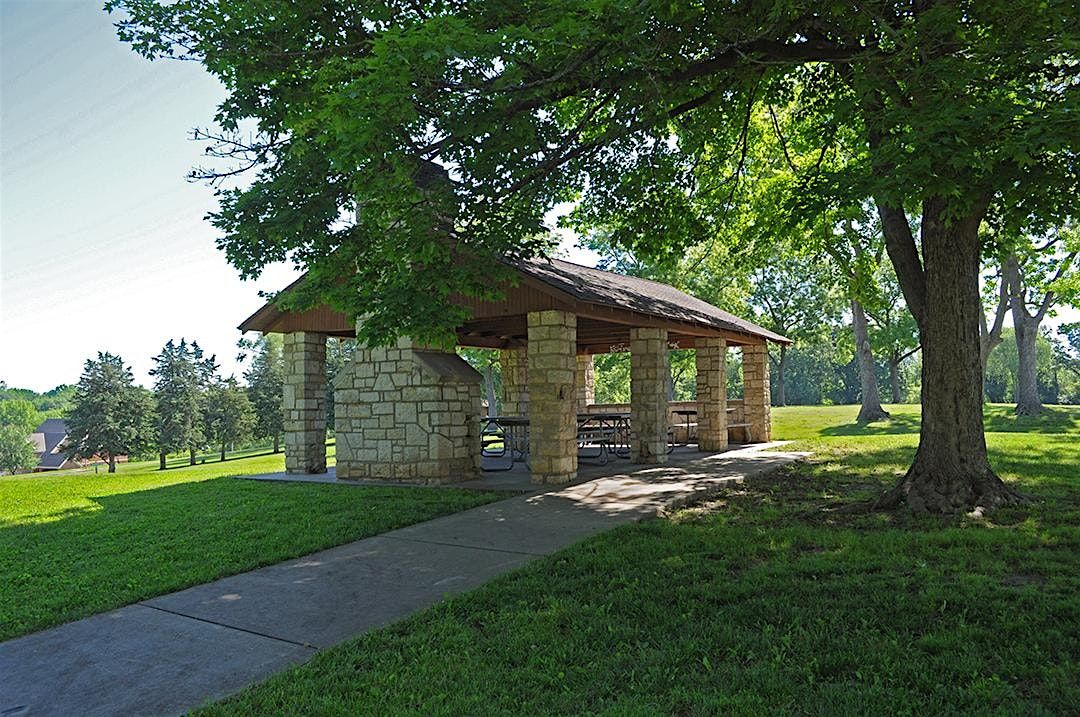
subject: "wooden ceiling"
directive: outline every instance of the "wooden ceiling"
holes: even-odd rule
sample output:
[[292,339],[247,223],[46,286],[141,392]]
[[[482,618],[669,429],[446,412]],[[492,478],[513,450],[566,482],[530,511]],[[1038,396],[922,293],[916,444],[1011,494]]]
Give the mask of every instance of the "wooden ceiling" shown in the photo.
[[[527,346],[527,320],[525,315],[517,316],[471,320],[458,330],[458,345],[482,348],[518,348]],[[579,316],[577,332],[577,354],[598,354],[629,350],[630,331],[633,325]],[[740,345],[752,342],[743,336],[723,336],[721,331],[704,331],[699,327],[667,326],[670,348],[694,348],[698,337],[711,336],[727,338],[731,345]]]

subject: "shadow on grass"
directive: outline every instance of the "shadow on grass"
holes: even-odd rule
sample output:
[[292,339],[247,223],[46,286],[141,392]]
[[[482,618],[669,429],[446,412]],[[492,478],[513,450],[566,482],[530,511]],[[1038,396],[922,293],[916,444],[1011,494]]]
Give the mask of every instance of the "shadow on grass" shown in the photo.
[[220,454],[214,454],[198,455],[193,465],[188,457],[167,459],[165,471],[197,467],[204,465],[254,458],[278,455],[283,455],[283,449],[276,452],[271,449],[248,452],[244,451],[226,455],[225,460],[221,459]]
[[821,436],[866,436],[911,434],[919,432],[920,422],[918,415],[907,413],[894,413],[890,419],[869,423],[852,423],[826,427],[819,432]]
[[[916,714],[1072,714],[1080,696],[1074,677],[1077,553],[1075,549],[1076,501],[1031,505],[1032,518],[978,523],[962,518],[917,519],[901,514],[846,514],[820,510],[831,501],[860,499],[887,486],[912,457],[912,447],[837,446],[851,453],[724,488],[710,504],[675,514],[674,519],[640,522],[601,534],[404,621],[316,655],[312,661],[199,714],[239,716],[261,712],[367,714],[433,713],[784,714],[796,705],[807,714],[893,714],[900,705]],[[1031,451],[1014,448],[995,458],[1025,472],[1042,496],[1067,473]]]
[[[1080,410],[1075,407],[1048,406],[1040,416],[1017,416],[1009,406],[993,405],[984,408],[984,428],[987,433],[1018,433],[1063,434],[1080,430]],[[869,423],[852,423],[825,427],[820,430],[819,435],[828,437],[918,434],[921,422],[919,413],[893,413],[890,419]]]
[[984,412],[985,430],[989,432],[1012,433],[1030,433],[1053,434],[1074,432],[1080,429],[1080,409],[1073,407],[1047,406],[1042,414],[1035,416],[1017,416],[1011,407],[996,405],[987,407]]

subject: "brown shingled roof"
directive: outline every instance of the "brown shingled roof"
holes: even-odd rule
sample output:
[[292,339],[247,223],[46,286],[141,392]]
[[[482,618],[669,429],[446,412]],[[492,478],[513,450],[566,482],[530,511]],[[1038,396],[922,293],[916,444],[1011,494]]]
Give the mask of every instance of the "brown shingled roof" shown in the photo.
[[735,316],[669,285],[648,279],[620,274],[557,259],[534,259],[511,264],[515,268],[532,277],[583,301],[632,311],[651,316],[680,320],[715,328],[754,335],[779,343],[791,344],[792,340]]
[[[614,273],[557,259],[539,258],[525,261],[507,262],[528,282],[552,296],[569,307],[577,303],[582,307],[594,306],[601,310],[678,323],[687,328],[686,324],[782,343],[791,343],[790,339],[733,315],[673,287],[656,281]],[[239,325],[242,331],[308,330],[341,335],[352,334],[354,323],[325,305],[297,314],[281,311],[272,300]],[[506,311],[495,301],[496,311],[479,314],[476,320],[482,322],[534,310],[529,304],[536,301],[535,296],[515,302],[515,311]],[[288,292],[302,280],[302,276],[283,291]],[[501,325],[500,331],[514,330]],[[483,301],[472,308],[485,307]],[[593,317],[603,321],[609,317]]]

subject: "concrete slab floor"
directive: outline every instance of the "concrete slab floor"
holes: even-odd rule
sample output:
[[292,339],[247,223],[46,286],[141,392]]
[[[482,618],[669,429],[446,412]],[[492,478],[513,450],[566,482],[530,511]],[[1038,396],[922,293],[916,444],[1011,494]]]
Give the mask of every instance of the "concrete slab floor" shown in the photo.
[[[727,483],[765,472],[797,459],[803,454],[763,452],[777,444],[710,454],[677,450],[665,466],[634,466],[624,461],[582,468],[579,482],[568,486],[529,486],[532,492],[150,600],[0,644],[0,715],[121,715],[176,714],[231,693],[309,657],[317,650],[392,622],[587,537],[704,496]],[[337,482],[332,473],[309,478],[315,482]]]

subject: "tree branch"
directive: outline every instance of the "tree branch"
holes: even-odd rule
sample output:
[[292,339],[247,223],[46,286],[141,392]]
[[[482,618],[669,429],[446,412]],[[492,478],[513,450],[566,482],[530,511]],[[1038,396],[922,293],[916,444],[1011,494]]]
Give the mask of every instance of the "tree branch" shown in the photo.
[[886,243],[887,252],[892,262],[907,304],[920,327],[924,325],[927,311],[926,282],[925,272],[910,225],[902,208],[892,205],[879,199],[876,203]]

